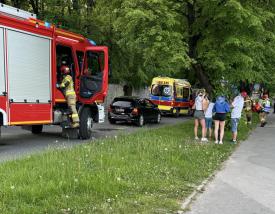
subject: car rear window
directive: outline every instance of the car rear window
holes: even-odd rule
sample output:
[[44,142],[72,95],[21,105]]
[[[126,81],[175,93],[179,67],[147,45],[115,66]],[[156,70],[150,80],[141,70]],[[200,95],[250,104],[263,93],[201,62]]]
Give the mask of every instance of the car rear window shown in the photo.
[[114,101],[112,105],[115,107],[132,107],[133,105],[133,101],[119,100],[115,100],[117,101]]

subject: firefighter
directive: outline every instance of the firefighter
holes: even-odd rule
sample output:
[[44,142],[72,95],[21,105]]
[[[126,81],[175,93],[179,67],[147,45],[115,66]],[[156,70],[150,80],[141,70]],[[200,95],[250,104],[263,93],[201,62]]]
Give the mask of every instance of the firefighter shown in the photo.
[[261,127],[264,127],[266,124],[266,115],[269,114],[271,108],[271,104],[267,94],[264,94],[262,97],[262,98],[259,102],[261,106],[261,111],[259,115],[260,117]]
[[73,80],[70,74],[70,70],[68,66],[64,65],[62,65],[61,68],[62,81],[60,85],[58,85],[62,90],[66,99],[68,106],[71,111],[72,124],[71,125],[72,128],[76,128],[79,127],[79,117],[78,113],[76,109],[76,93],[75,93]]
[[251,98],[248,96],[245,97],[244,105],[244,109],[246,117],[246,124],[249,124],[249,126],[252,122],[252,103],[253,105]]

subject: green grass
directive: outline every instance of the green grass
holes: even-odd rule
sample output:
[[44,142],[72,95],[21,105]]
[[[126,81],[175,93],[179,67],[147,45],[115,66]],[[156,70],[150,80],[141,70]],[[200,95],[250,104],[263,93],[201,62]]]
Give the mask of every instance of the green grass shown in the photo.
[[[11,213],[101,213],[173,213],[180,208],[180,202],[194,190],[195,186],[199,184],[217,169],[221,164],[231,154],[235,147],[225,141],[225,145],[216,145],[212,143],[201,145],[193,141],[193,120],[183,124],[165,127],[153,130],[142,129],[136,133],[103,140],[98,140],[94,143],[78,146],[71,149],[62,149],[51,151],[41,154],[33,155],[22,160],[11,161],[0,165],[0,214]],[[247,137],[249,130],[244,124],[240,125],[239,140]],[[225,139],[231,139],[228,132]]]

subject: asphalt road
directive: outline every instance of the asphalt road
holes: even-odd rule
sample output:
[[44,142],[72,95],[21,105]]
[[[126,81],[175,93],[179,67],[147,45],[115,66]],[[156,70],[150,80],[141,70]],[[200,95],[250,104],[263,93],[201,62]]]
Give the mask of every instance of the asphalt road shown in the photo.
[[[92,136],[91,140],[84,140],[63,138],[61,134],[62,130],[59,126],[45,126],[42,133],[38,135],[33,135],[31,132],[21,129],[21,127],[2,127],[1,130],[2,134],[0,140],[0,162],[1,162],[18,158],[35,153],[44,151],[50,148],[70,147],[76,145],[86,143],[91,143],[94,139],[104,138],[120,134],[129,133],[139,130],[140,128],[133,125],[127,124],[120,124],[112,125],[106,120],[105,123],[99,124],[94,124]],[[175,124],[191,119],[188,117],[181,117],[177,118],[169,117],[162,117],[161,124],[146,124],[143,128],[157,128],[161,126]]]

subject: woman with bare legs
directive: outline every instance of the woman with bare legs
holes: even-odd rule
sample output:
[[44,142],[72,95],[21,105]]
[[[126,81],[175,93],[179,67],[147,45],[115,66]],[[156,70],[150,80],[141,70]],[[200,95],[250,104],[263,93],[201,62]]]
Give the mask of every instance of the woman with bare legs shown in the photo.
[[218,144],[223,144],[224,130],[225,125],[226,115],[230,110],[230,106],[228,102],[226,100],[224,96],[219,96],[216,100],[214,107],[213,106],[213,111],[215,114],[213,120],[214,118],[215,128],[214,132],[215,138],[215,143]]

